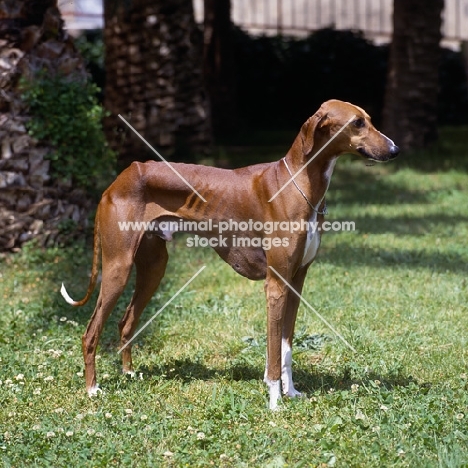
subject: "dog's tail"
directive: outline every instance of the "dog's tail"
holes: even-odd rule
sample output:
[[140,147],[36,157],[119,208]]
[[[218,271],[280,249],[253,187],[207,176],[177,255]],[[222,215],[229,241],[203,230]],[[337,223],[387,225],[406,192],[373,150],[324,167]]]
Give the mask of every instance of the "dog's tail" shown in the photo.
[[99,270],[99,259],[101,243],[101,239],[98,212],[99,214],[99,206],[96,215],[94,234],[93,249],[93,257],[92,270],[87,292],[86,295],[82,300],[78,301],[73,300],[69,295],[63,283],[62,284],[60,292],[67,303],[76,306],[81,306],[85,304],[90,298],[95,288],[97,281]]

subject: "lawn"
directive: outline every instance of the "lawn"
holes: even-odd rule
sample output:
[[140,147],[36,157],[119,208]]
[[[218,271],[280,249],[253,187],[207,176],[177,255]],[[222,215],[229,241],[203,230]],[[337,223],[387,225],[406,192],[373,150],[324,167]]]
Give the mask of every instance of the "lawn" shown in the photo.
[[[468,245],[468,129],[445,129],[440,143],[430,151],[407,155],[387,165],[366,166],[363,162],[345,157],[337,165],[328,196],[329,220],[351,220],[356,222],[356,232],[325,234],[319,256],[306,279],[304,296],[358,351],[354,354],[307,308],[300,306],[294,357],[296,387],[306,393],[306,398],[282,401],[280,412],[267,411],[267,391],[262,381],[265,355],[265,305],[262,282],[252,282],[238,276],[210,250],[184,248],[185,240],[182,236],[169,245],[170,261],[165,279],[142,317],[143,325],[203,265],[208,266],[192,284],[137,337],[134,348],[135,378],[120,375],[117,326],[131,295],[131,284],[107,323],[98,354],[98,379],[104,392],[92,400],[85,394],[80,339],[94,306],[95,297],[83,308],[68,307],[59,294],[61,280],[76,300],[85,294],[91,263],[91,249],[82,243],[68,248],[41,250],[29,245],[19,253],[0,256],[1,333],[0,338],[0,459],[5,467],[209,466],[244,467],[468,467],[468,310],[467,301]],[[253,149],[227,148],[223,152],[248,160]],[[280,157],[282,149],[278,147],[269,154]]]

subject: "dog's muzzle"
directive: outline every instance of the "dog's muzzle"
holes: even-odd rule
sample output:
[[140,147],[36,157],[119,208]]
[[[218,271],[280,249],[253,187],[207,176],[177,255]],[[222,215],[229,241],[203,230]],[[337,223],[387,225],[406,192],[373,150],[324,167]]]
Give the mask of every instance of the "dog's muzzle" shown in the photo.
[[399,147],[393,144],[392,144],[386,153],[382,154],[375,155],[368,152],[365,148],[361,147],[357,148],[357,150],[361,155],[369,160],[374,161],[383,162],[391,160],[396,158],[400,151]]

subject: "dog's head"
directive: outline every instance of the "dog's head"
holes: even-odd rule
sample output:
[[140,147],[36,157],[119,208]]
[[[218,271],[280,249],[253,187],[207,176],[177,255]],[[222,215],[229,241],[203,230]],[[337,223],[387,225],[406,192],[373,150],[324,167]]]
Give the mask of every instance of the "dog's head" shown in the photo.
[[371,122],[370,117],[363,109],[350,103],[337,100],[332,100],[324,102],[319,110],[305,122],[301,129],[302,148],[304,156],[308,156],[312,151],[319,137],[321,141],[318,149],[328,144],[336,151],[336,155],[347,153],[359,155],[373,161],[385,162],[395,158],[399,153],[399,149],[392,140],[377,130]]

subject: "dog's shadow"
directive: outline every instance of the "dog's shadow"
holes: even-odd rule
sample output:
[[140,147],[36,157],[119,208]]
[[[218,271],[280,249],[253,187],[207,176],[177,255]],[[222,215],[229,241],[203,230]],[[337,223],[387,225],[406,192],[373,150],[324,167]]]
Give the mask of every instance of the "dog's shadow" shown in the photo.
[[[183,383],[189,383],[195,381],[210,381],[214,382],[218,380],[247,381],[261,381],[263,377],[263,369],[245,364],[235,364],[224,369],[209,367],[202,363],[187,358],[182,360],[171,361],[164,364],[147,366],[146,365],[138,366],[137,374],[141,372],[147,378],[157,377],[166,380],[177,380]],[[325,393],[331,390],[338,391],[351,390],[354,384],[370,386],[378,386],[390,390],[396,387],[407,387],[414,384],[422,389],[426,389],[431,385],[427,383],[421,383],[412,377],[401,374],[382,375],[371,372],[366,374],[365,378],[352,378],[346,367],[341,374],[323,373],[309,369],[298,367],[293,374],[295,384],[298,390],[310,395],[319,391]]]
[[353,384],[364,385],[370,387],[381,387],[390,390],[397,387],[407,387],[413,384],[422,388],[426,388],[428,384],[419,382],[411,376],[406,376],[401,374],[383,375],[371,372],[367,373],[365,377],[352,378],[347,368],[340,374],[335,374],[323,373],[312,371],[302,368],[297,368],[293,374],[296,387],[307,394],[312,394],[318,391],[324,392],[333,391],[352,390]]
[[238,364],[224,368],[213,368],[199,362],[186,358],[187,359],[170,361],[163,364],[147,365],[139,365],[136,373],[142,372],[146,377],[163,377],[169,380],[178,380],[184,383],[188,383],[194,381],[215,381],[219,379],[228,379],[236,381],[245,381],[261,379],[263,376],[257,367],[242,364]]

